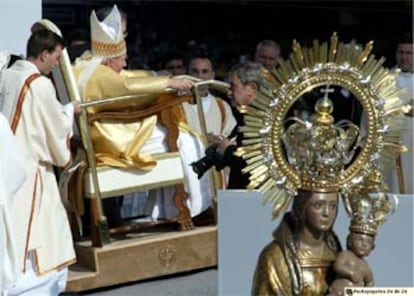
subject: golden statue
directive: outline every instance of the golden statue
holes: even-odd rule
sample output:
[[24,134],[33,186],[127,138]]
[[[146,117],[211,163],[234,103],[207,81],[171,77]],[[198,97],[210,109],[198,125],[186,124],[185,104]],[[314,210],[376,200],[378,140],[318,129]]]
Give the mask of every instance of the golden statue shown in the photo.
[[324,295],[335,274],[329,269],[341,248],[338,239],[332,229],[333,224],[337,213],[338,197],[336,193],[313,193],[309,191],[299,191],[293,202],[292,211],[285,214],[281,223],[274,232],[274,240],[264,248],[260,255],[255,273],[252,295]]
[[[274,218],[280,215],[293,201],[292,210],[285,214],[280,224],[274,232],[274,239],[261,251],[254,276],[252,290],[252,295],[326,295],[332,282],[340,276],[340,269],[333,269],[336,258],[342,250],[339,241],[332,229],[336,216],[340,196],[347,211],[352,218],[350,231],[365,234],[362,230],[377,229],[392,208],[389,201],[382,175],[386,169],[392,168],[397,155],[406,150],[398,141],[402,129],[401,114],[407,111],[407,107],[402,105],[400,98],[402,91],[397,88],[395,82],[396,72],[390,72],[382,67],[383,59],[377,60],[371,55],[372,41],[362,48],[352,41],[348,44],[339,43],[335,32],[328,47],[326,42],[322,44],[315,40],[312,48],[302,48],[297,41],[293,41],[293,52],[288,61],[280,60],[280,67],[271,72],[263,71],[255,100],[248,106],[240,106],[240,111],[245,114],[245,125],[240,128],[244,137],[243,145],[235,152],[249,164],[242,170],[251,174],[248,189],[256,189],[264,195],[265,201],[272,204]],[[330,85],[345,89],[356,98],[363,108],[366,120],[358,127],[349,120],[336,121],[331,114],[334,106],[328,95],[332,90]],[[326,94],[315,103],[315,113],[309,118],[288,117],[291,106],[305,94],[318,88]],[[371,285],[369,276],[362,281],[356,279],[357,285]]]
[[336,275],[335,279],[331,284],[328,295],[333,296],[340,296],[344,295],[344,288],[355,286],[361,287],[374,285],[374,276],[367,262],[363,258],[369,255],[375,246],[375,239],[380,225],[385,222],[386,216],[394,211],[398,203],[398,199],[390,200],[389,195],[385,193],[388,189],[382,181],[380,172],[375,170],[368,176],[364,187],[359,189],[359,193],[348,198],[347,203],[347,210],[352,216],[349,229],[350,231],[347,238],[347,249],[338,254],[333,265],[333,269]]
[[330,296],[340,296],[344,295],[344,287],[360,286],[374,286],[374,277],[371,269],[368,263],[362,258],[368,256],[375,246],[374,237],[368,234],[351,231],[347,238],[347,249],[338,254],[333,265],[333,269],[336,275],[335,280],[330,284],[329,293]]

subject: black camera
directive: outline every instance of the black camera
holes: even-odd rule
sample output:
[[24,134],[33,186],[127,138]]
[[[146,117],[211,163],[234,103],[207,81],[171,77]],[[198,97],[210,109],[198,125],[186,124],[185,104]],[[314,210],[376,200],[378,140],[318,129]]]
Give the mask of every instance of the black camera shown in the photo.
[[213,165],[214,165],[218,171],[222,169],[226,166],[224,162],[224,156],[216,151],[216,146],[212,145],[207,148],[205,152],[206,156],[202,158],[197,161],[190,164],[192,167],[193,171],[197,174],[199,180]]

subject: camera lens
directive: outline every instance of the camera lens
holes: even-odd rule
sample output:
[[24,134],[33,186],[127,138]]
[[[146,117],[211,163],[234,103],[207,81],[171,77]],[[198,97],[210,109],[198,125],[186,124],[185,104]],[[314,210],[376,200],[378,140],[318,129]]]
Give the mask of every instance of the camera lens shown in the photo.
[[197,175],[199,180],[202,177],[206,171],[211,168],[214,164],[208,156],[206,156],[197,161],[192,163],[191,164],[193,170]]

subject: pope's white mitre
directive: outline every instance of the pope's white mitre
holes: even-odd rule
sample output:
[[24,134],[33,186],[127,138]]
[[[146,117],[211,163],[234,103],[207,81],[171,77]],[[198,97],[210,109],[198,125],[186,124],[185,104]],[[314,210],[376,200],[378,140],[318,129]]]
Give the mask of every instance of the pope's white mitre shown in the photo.
[[91,34],[91,47],[93,56],[97,57],[108,58],[117,57],[126,54],[126,46],[122,31],[121,22],[121,15],[115,4],[113,8],[105,19],[100,23],[97,17],[95,11],[92,11],[90,18]]

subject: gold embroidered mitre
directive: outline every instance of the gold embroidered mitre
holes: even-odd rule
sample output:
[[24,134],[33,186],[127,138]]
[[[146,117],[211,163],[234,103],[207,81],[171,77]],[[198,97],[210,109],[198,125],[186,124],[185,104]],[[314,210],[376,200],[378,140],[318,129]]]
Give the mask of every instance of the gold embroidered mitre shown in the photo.
[[91,38],[91,45],[92,55],[96,57],[107,58],[111,58],[120,56],[126,54],[126,46],[122,31],[121,23],[122,23],[121,15],[115,4],[113,8],[105,19],[101,23],[97,17],[95,11],[92,11],[90,18]]

